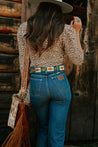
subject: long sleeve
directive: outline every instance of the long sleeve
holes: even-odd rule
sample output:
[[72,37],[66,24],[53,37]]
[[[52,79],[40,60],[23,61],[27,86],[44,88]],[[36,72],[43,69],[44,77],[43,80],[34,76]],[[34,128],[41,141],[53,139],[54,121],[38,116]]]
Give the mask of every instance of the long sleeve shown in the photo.
[[68,56],[71,62],[76,65],[81,65],[82,64],[84,59],[84,55],[80,52],[80,49],[78,43],[75,29],[71,26],[69,25],[65,25],[64,31],[63,34],[63,41],[65,52]]
[[24,36],[26,32],[26,28],[27,22],[23,22],[25,23],[22,23],[18,29],[17,36],[18,45],[19,53],[19,62],[20,68],[20,72],[22,72],[23,66],[23,62],[24,50],[26,46],[26,44]]
[[[25,23],[22,23],[18,29],[17,36],[18,45],[19,53],[19,59],[20,71],[22,74],[23,67],[23,63],[24,51],[26,46],[26,42],[24,36],[26,32],[26,30],[27,22],[23,22]],[[30,82],[27,87],[26,94],[25,99],[24,97],[24,102],[28,104],[30,103]],[[18,94],[20,95],[21,93],[21,89]]]

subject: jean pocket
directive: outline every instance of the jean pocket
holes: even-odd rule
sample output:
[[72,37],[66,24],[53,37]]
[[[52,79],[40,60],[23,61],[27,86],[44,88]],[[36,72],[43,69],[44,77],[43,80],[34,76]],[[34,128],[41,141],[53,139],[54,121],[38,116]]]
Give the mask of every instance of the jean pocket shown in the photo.
[[69,83],[65,74],[61,74],[63,75],[54,76],[56,77],[51,77],[52,80],[54,85],[60,92],[69,91],[70,87]]
[[30,81],[30,95],[33,96],[40,96],[40,91],[41,87],[42,79],[38,78],[31,78]]
[[53,88],[55,92],[56,98],[56,99],[61,100],[65,100],[70,101],[71,99],[71,92],[69,83],[67,78],[65,74],[60,74],[60,75],[53,77],[51,77],[53,85]]

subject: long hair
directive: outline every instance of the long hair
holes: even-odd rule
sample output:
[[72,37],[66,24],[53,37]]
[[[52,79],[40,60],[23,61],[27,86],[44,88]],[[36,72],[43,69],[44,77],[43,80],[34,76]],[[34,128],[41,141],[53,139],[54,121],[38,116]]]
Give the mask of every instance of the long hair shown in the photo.
[[[52,46],[56,38],[58,38],[61,33],[63,32],[64,26],[64,21],[62,11],[59,5],[54,4],[45,2],[41,2],[38,7],[37,10],[34,15],[30,17],[27,21],[27,33],[25,35],[26,39],[29,39],[29,41],[35,51],[37,52],[39,51],[41,56],[41,52],[42,50],[44,51],[50,47],[51,46]],[[42,48],[43,44],[43,43],[47,37],[48,41],[46,48]]]

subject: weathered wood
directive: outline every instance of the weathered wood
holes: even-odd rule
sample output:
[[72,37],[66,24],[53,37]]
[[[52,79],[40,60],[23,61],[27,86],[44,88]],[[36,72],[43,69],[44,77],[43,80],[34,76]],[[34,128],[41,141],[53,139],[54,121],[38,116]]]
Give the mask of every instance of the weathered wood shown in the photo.
[[12,128],[5,126],[7,127],[0,127],[0,147],[4,141],[7,137],[13,130]]
[[16,3],[4,1],[1,1],[0,4],[0,16],[8,17],[19,18],[21,17],[21,4],[20,3]]
[[[88,33],[89,25],[87,30],[82,32],[85,36],[82,35],[82,45],[85,50],[86,56],[84,63],[82,66],[76,68],[75,77],[76,78],[72,80],[73,90],[72,89],[73,94],[72,105],[71,124],[70,136],[70,140],[74,141],[85,140],[92,140],[93,138],[94,124],[95,106],[95,98],[96,92],[95,94],[96,84],[96,74],[95,61],[94,46],[91,46],[91,41],[92,40],[88,39]],[[89,49],[88,46],[88,40],[90,41],[89,45]],[[91,35],[90,33],[91,39],[93,34]],[[95,25],[92,26],[95,27]],[[91,17],[89,14],[88,15]]]
[[72,91],[73,95],[72,102],[72,107],[71,122],[70,139],[75,141],[76,140],[89,140],[93,139],[93,129],[94,123],[93,119],[94,117],[94,113],[95,105],[94,107],[95,99],[95,82],[96,76],[95,67],[95,63],[94,61],[95,55],[92,54],[87,57],[86,57],[85,61],[83,65],[77,68],[76,67],[75,77],[72,81]]
[[0,53],[13,54],[18,54],[18,47],[16,35],[0,34]]
[[[92,46],[88,45],[88,43],[90,40],[88,37],[88,32],[89,26],[86,27],[88,28],[83,28],[81,33],[80,31],[81,37],[82,48],[83,48],[85,52],[85,58],[84,62],[82,66],[74,66],[74,68],[73,73],[71,78],[72,96],[72,107],[71,120],[70,131],[70,135],[69,140],[74,141],[92,140],[93,138],[94,124],[95,106],[95,94],[96,84],[95,86],[96,81],[96,77],[95,62],[95,54],[94,47],[92,51]],[[92,36],[91,34],[90,36]]]
[[21,19],[21,23],[25,22],[27,19],[27,13],[28,5],[26,0],[22,0],[22,8]]
[[73,5],[73,9],[74,8],[72,13],[70,13],[74,16],[77,16],[81,18],[82,20],[82,24],[85,25],[86,25],[87,19],[87,8],[85,7],[81,7],[77,5]]
[[[15,93],[19,91],[20,79],[20,74],[18,73],[1,73],[2,72],[19,72],[18,53],[18,49],[17,44],[16,35],[8,35],[11,34],[16,34],[21,21],[20,18],[21,12],[21,0],[10,0],[5,2],[5,0],[1,0],[3,1],[0,1],[0,16],[6,16],[4,17],[0,17],[0,33],[3,33],[1,34],[0,35],[0,53],[3,53],[10,54],[10,55],[7,55],[0,54],[0,101],[1,102],[0,105],[0,147],[1,145],[8,135],[12,130],[11,128],[7,126],[8,117],[10,108],[11,100],[12,93]],[[8,17],[16,17],[14,18],[6,18]],[[11,55],[11,54],[17,54],[17,56],[15,55]],[[15,18],[19,18],[19,19],[15,19]],[[16,4],[15,1],[17,2]],[[14,1],[12,2],[10,1]]]
[[98,16],[98,1],[96,0],[90,0],[88,4],[88,9],[89,7],[88,12],[89,12],[88,14],[88,18],[89,24],[88,22],[89,30],[89,41],[90,51],[94,51],[96,53],[95,56],[94,60],[95,64],[95,71],[96,73],[95,78],[96,76],[95,83],[95,99],[94,108],[95,106],[94,113],[94,117],[93,122],[94,120],[93,133],[93,139],[98,139],[98,20],[97,22]]
[[[98,139],[98,69],[96,73],[97,78],[96,85],[96,100],[95,103],[96,101],[95,110],[95,120],[94,133],[94,139]],[[97,70],[98,68],[98,53],[97,55]]]
[[0,73],[0,92],[15,92],[19,91],[20,81],[20,75],[17,73]]
[[[0,96],[0,113],[2,109],[3,110],[10,109],[10,107],[12,99],[12,93],[4,92],[3,94],[1,91]],[[1,116],[1,115],[0,114],[0,116]]]
[[18,55],[7,55],[1,54],[0,57],[0,72],[19,72],[19,62]]
[[73,18],[73,16],[77,16],[81,18],[83,26],[84,25],[86,25],[87,19],[87,8],[86,7],[82,7],[75,5],[73,5],[73,11],[72,12],[68,14],[64,14],[64,18],[66,23],[69,24],[70,24],[70,22]]
[[0,127],[6,127],[7,125],[8,117],[9,113],[9,109],[2,109],[4,110],[0,110],[0,119],[1,117],[0,122]]
[[0,147],[1,145],[9,134],[13,129],[7,126],[9,125],[7,125],[9,113],[12,99],[12,93],[8,92],[10,93],[6,92],[8,93],[5,92],[4,93],[0,93]]
[[19,26],[20,26],[20,19],[10,18],[0,17],[0,33],[9,34],[16,34]]
[[0,128],[3,127],[7,127],[7,124],[9,113],[10,108],[12,99],[12,93],[8,93],[4,92],[6,93],[0,93]]
[[77,140],[79,141],[92,140],[93,127],[93,123],[94,109],[92,101],[91,103],[87,101],[91,101],[87,99],[89,98],[87,97],[82,96],[80,97],[77,96],[73,97],[72,110],[71,119],[71,123],[70,138],[71,141],[77,141]]

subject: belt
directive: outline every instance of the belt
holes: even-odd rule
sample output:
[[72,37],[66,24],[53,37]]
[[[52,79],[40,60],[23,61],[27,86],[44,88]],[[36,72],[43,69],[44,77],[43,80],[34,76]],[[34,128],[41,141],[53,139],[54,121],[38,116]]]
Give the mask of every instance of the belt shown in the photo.
[[63,65],[58,65],[58,66],[44,67],[31,67],[30,69],[30,73],[41,73],[54,72],[61,71],[65,70],[65,66]]

